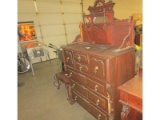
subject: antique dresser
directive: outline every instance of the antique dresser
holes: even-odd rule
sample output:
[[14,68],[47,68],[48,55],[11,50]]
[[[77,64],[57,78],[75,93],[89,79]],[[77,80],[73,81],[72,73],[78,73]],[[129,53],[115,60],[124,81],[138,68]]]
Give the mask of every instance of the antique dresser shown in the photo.
[[65,75],[69,78],[70,88],[69,95],[73,101],[78,103],[98,120],[120,120],[120,114],[122,106],[119,102],[119,92],[116,88],[121,85],[130,79],[135,75],[135,59],[134,36],[134,23],[136,22],[131,19],[119,20],[114,18],[114,14],[113,10],[114,2],[110,1],[106,3],[102,0],[96,0],[93,6],[89,6],[88,10],[91,12],[88,16],[84,14],[84,18],[87,18],[88,22],[80,23],[80,35],[76,37],[75,41],[71,44],[62,47],[62,52],[64,61]]
[[113,52],[118,48],[113,46],[105,45],[94,45],[89,43],[85,43],[84,42],[75,44],[71,45],[65,46],[63,48],[63,53],[65,61],[65,68],[69,76],[71,84],[71,94],[72,98],[88,111],[96,118],[100,120],[111,120],[117,117],[117,120],[120,118],[119,114],[121,110],[121,106],[120,106],[118,101],[119,99],[119,94],[117,90],[116,91],[117,86],[118,86],[125,82],[134,76],[134,71],[135,53],[133,48],[125,50],[121,52]]

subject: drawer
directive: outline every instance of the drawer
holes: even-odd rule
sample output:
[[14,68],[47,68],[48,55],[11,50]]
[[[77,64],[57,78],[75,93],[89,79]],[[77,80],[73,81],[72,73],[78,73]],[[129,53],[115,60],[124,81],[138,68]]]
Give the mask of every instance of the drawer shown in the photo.
[[102,84],[92,80],[88,78],[86,80],[86,87],[98,93],[102,94],[107,97],[108,97],[107,91],[106,93],[105,91],[105,83]]
[[87,55],[79,53],[74,53],[74,60],[80,63],[87,64],[88,64],[88,59]]
[[64,50],[64,55],[65,63],[68,65],[73,66],[74,64],[72,53],[71,51]]
[[90,60],[90,73],[95,77],[100,80],[101,80],[105,81],[106,75],[106,68],[105,70],[106,66],[106,60],[104,59],[99,58],[95,57],[92,57],[91,55]]
[[72,91],[72,98],[85,109],[88,111],[89,111],[89,102],[84,98],[76,92],[74,91]]
[[92,105],[90,105],[89,108],[89,112],[98,120],[109,120],[108,115],[104,113]]
[[86,77],[83,75],[75,72],[69,69],[67,70],[71,79],[76,82],[84,86],[86,82]]
[[71,88],[78,92],[80,94],[85,97],[87,97],[87,90],[84,86],[80,85],[72,80],[71,81]]
[[132,107],[137,110],[137,111],[142,112],[142,108],[143,104],[142,106],[143,102],[142,104],[142,99],[135,96],[122,91],[120,91],[120,102],[124,104],[128,104],[127,105]]
[[128,100],[127,100],[129,105],[134,106],[134,107],[136,110],[141,112],[142,110],[142,99],[139,98],[135,96],[128,94]]
[[84,73],[89,73],[88,66],[80,64],[81,63],[75,62],[75,65],[76,69]]
[[100,108],[101,108],[108,113],[108,100],[99,96],[96,94],[90,91],[88,91],[88,98],[90,102],[91,100],[91,104],[92,103],[96,106]]

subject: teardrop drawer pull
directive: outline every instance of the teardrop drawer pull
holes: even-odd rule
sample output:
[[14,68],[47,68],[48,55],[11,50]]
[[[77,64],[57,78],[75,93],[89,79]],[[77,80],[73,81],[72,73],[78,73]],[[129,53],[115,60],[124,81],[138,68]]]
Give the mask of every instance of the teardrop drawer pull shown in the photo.
[[100,99],[97,99],[96,104],[98,106],[100,101],[98,100]]
[[96,74],[99,68],[98,67],[97,65],[94,69],[94,73]]
[[97,93],[98,89],[98,85],[95,85],[95,90]]
[[77,58],[79,62],[81,61],[81,57],[79,55],[78,58]]
[[70,58],[68,56],[66,59],[67,63],[68,62]]
[[98,118],[97,120],[100,120],[101,118],[101,113],[100,115],[99,113]]
[[75,96],[74,98],[75,102],[77,100],[77,96]]
[[73,89],[75,86],[75,84],[73,84],[72,87]]
[[70,72],[69,74],[70,78],[72,76],[72,72]]
[[81,72],[82,66],[79,67],[79,68]]

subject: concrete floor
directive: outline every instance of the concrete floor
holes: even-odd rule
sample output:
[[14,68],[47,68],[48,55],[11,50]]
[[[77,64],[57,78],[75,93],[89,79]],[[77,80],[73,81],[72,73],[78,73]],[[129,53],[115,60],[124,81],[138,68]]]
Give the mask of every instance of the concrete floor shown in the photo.
[[66,90],[64,84],[62,84],[60,90],[56,90],[58,89],[53,85],[54,79],[54,74],[59,71],[57,61],[56,59],[55,59],[51,61],[52,65],[51,66],[49,62],[44,62],[33,64],[33,67],[35,72],[35,76],[32,76],[32,74],[31,70],[26,73],[18,75],[18,82],[22,83],[23,81],[24,85],[19,87],[18,88],[18,120],[97,120],[91,115],[77,103],[70,105],[68,101],[67,100],[67,95]]

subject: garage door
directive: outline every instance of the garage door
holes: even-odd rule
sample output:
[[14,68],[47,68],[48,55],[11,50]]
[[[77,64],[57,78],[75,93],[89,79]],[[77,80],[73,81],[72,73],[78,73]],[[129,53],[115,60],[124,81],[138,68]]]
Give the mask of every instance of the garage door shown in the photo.
[[[60,48],[61,45],[65,45],[71,43],[80,32],[79,27],[78,27],[80,22],[82,22],[82,12],[83,14],[82,7],[82,0],[35,0],[18,0],[18,20],[19,22],[26,21],[34,21],[35,26],[38,39],[38,41],[44,42],[46,44],[52,43],[53,44]],[[55,54],[54,54],[52,49],[48,48],[49,53],[51,58],[55,58]]]

